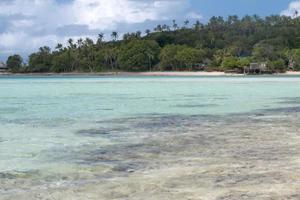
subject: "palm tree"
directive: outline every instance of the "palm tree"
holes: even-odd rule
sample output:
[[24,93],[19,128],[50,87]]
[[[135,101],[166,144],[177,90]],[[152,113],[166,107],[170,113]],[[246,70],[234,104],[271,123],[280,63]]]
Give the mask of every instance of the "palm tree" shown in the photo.
[[156,29],[155,27],[154,30],[154,31],[158,32],[162,32],[162,26],[161,25],[157,25]]
[[149,49],[145,52],[148,58],[149,70],[152,71],[152,61],[154,58],[153,52]]
[[107,63],[108,64],[110,65],[112,71],[116,69],[118,56],[118,50],[116,48],[108,47],[110,48],[106,48],[104,52],[104,56]]
[[77,42],[79,48],[81,48],[83,45],[83,39],[81,38],[79,38]]
[[141,31],[137,31],[135,35],[136,35],[137,38],[141,38],[142,31],[141,33]]
[[55,48],[56,49],[60,51],[62,51],[63,45],[60,43],[59,42]]
[[69,47],[73,47],[73,39],[71,37],[68,41]]
[[176,30],[178,29],[178,23],[177,25],[175,18],[173,21],[173,29]]
[[118,33],[115,31],[113,32],[112,32],[111,36],[114,42],[115,41],[116,41],[118,37]]
[[296,9],[294,13],[294,18],[297,18],[299,13],[298,9],[297,11]]
[[127,33],[123,34],[123,40],[125,40],[125,41],[130,39],[131,35],[130,33]]
[[71,37],[68,41],[69,46],[68,47],[68,67],[69,69],[67,70],[72,71],[75,69],[75,60],[73,54],[74,54],[73,51],[76,47],[77,46],[73,43],[73,39]]
[[42,47],[40,47],[39,50],[40,53],[43,54],[50,54],[51,52],[51,51],[50,47],[46,46]]
[[184,26],[187,27],[190,22],[191,21],[188,20],[184,21]]
[[255,14],[255,15],[252,16],[254,22],[256,23],[260,22],[258,23],[262,23],[262,18],[259,16]]
[[164,24],[162,27],[162,30],[165,31],[170,31],[170,29],[168,25]]
[[83,39],[81,38],[80,37],[77,41],[78,49],[77,50],[79,59],[81,59],[82,55],[82,49],[84,44],[83,43]]
[[152,32],[148,29],[145,30],[146,35],[148,35]]
[[94,41],[92,39],[88,38],[86,38],[83,44],[84,46],[84,50],[88,65],[86,66],[88,67],[90,72],[92,72],[95,67],[96,64],[95,63],[94,45]]
[[104,38],[104,33],[100,33],[99,35],[98,33],[97,44],[99,46],[101,46],[102,43]]
[[238,16],[236,15],[232,15],[228,16],[227,22],[229,25],[236,24],[239,20]]
[[200,30],[202,25],[198,19],[194,25],[195,29],[196,30]]

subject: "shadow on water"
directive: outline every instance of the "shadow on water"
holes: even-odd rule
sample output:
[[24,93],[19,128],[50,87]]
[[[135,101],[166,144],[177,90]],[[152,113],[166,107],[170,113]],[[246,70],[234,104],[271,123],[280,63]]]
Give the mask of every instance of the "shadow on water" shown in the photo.
[[285,98],[280,98],[279,104],[286,104],[290,105],[288,104],[292,105],[290,104],[295,105],[300,105],[300,97],[287,97]]
[[106,136],[115,134],[123,132],[128,131],[128,128],[124,127],[106,128],[100,127],[102,128],[87,129],[79,130],[75,132],[76,135],[83,136],[91,137]]
[[299,113],[300,111],[300,106],[293,106],[289,107],[275,108],[261,109],[257,111],[261,113],[274,114],[280,114],[280,113],[284,114],[295,113]]
[[77,135],[84,136],[95,137],[103,135],[108,135],[110,134],[110,130],[100,129],[87,129],[85,130],[80,130],[76,132]]
[[[263,116],[267,118],[275,113],[281,112],[290,113],[290,107],[283,109],[274,109],[264,110],[265,115],[255,112],[244,115],[216,116],[190,116],[178,115],[159,117],[151,117],[135,119],[121,119],[122,123],[130,128],[127,130],[135,130],[135,137],[144,138],[140,140],[132,140],[131,135],[121,143],[104,147],[100,147],[76,154],[81,158],[74,161],[79,164],[88,165],[106,164],[110,165],[113,172],[120,172],[129,173],[148,168],[154,167],[161,162],[156,160],[162,155],[167,155],[177,157],[182,157],[182,155],[196,155],[202,157],[212,157],[225,156],[237,160],[245,161],[261,159],[267,161],[274,161],[282,159],[284,155],[297,155],[296,149],[292,149],[274,141],[277,145],[263,144],[266,146],[259,148],[252,148],[249,144],[254,145],[257,137],[271,137],[263,130],[268,130],[269,120],[255,118]],[[101,134],[102,130],[90,130],[91,134]],[[294,113],[300,113],[300,108],[298,109],[292,109]],[[120,124],[120,120],[110,122]],[[83,130],[78,133],[86,133],[87,130]],[[237,139],[241,140],[241,143],[236,143]],[[277,126],[281,123],[279,117]],[[262,135],[257,135],[260,131]],[[243,146],[249,141],[247,146]],[[225,148],[225,144],[230,146]],[[110,134],[106,132],[105,130],[104,134]],[[244,131],[244,135],[240,134]],[[121,134],[126,134],[126,131]],[[259,142],[264,144],[264,141]]]
[[184,104],[186,105],[177,105],[174,107],[185,108],[203,108],[212,107],[216,107],[220,105],[216,104],[193,104],[195,105],[191,104],[193,105],[189,104]]

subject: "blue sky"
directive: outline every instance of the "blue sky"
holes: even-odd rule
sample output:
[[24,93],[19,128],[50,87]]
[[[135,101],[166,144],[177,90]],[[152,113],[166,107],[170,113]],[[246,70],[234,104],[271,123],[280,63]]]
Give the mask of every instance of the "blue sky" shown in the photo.
[[214,15],[219,15],[226,16],[234,14],[241,16],[248,14],[250,15],[257,14],[261,16],[264,16],[272,14],[280,14],[282,10],[286,10],[291,0],[191,0],[194,7],[195,5],[196,10],[200,13],[207,19]]
[[83,37],[88,37],[95,39],[96,34],[101,32],[105,33],[108,40],[111,31],[117,31],[121,34],[129,31],[144,30],[148,28],[152,28],[159,23],[167,23],[171,24],[172,19],[176,19],[179,24],[186,19],[194,20],[198,19],[204,23],[208,21],[210,17],[216,15],[220,16],[237,15],[241,16],[257,14],[263,16],[274,14],[291,15],[296,10],[300,11],[300,0],[0,0],[0,60],[5,61],[8,55],[16,53],[21,54],[26,60],[29,53],[37,50],[41,46],[47,45],[53,48],[58,42],[63,43],[70,37],[76,39]]

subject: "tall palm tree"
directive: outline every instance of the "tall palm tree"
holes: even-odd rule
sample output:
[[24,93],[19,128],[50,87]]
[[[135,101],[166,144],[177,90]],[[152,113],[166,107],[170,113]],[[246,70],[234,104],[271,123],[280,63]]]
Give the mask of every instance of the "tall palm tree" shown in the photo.
[[98,33],[98,39],[102,41],[104,37],[104,33],[100,33],[99,35]]
[[108,65],[110,65],[112,71],[114,71],[116,69],[117,65],[118,54],[119,52],[117,48],[109,47],[104,50],[104,56],[106,61]]
[[69,48],[73,48],[74,47],[73,40],[71,37],[68,41],[69,47]]
[[118,33],[115,31],[113,32],[112,32],[111,36],[114,42],[115,41],[116,41],[118,37]]
[[163,30],[161,25],[157,25],[156,29],[155,27],[154,30],[154,31],[158,32],[162,32],[162,30]]
[[146,55],[148,58],[149,70],[152,71],[152,61],[154,58],[153,52],[149,49],[145,52],[146,54]]
[[148,29],[145,30],[146,35],[148,35],[152,32]]
[[98,34],[97,42],[97,46],[101,46],[104,38],[104,33],[99,33],[101,34]]
[[296,9],[294,13],[294,18],[297,18],[299,13],[298,9],[297,11]]
[[92,72],[95,67],[96,63],[95,65],[95,60],[94,45],[94,41],[92,39],[88,38],[86,38],[84,42],[84,48],[86,53],[86,57],[88,64],[89,71]]
[[82,55],[82,50],[84,43],[83,44],[83,39],[81,38],[80,37],[77,41],[78,49],[77,50],[78,54],[77,58],[80,59],[81,59]]
[[194,25],[195,30],[197,31],[201,30],[203,26],[199,20],[198,19]]
[[141,38],[142,32],[141,31],[137,31],[135,35],[136,35],[137,38]]
[[62,51],[63,45],[60,43],[59,42],[55,48],[56,49],[60,51]]
[[83,45],[83,39],[81,38],[79,38],[77,42],[78,46],[78,48],[81,48]]
[[189,25],[190,21],[189,20],[185,20],[187,21],[184,21],[184,26],[187,27]]
[[75,67],[75,60],[73,54],[74,54],[73,52],[76,47],[77,46],[73,43],[73,39],[71,37],[68,41],[69,46],[68,47],[68,71],[74,71]]
[[168,25],[164,24],[162,27],[162,30],[165,31],[170,31],[170,29]]
[[175,19],[171,22],[173,22],[173,29],[176,30],[178,29],[178,24],[177,24]]
[[130,39],[131,35],[130,33],[127,33],[123,34],[123,40],[127,41],[128,40]]

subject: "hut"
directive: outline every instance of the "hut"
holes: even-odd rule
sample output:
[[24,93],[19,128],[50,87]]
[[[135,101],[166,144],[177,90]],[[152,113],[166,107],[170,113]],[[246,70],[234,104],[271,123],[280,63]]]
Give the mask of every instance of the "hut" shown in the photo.
[[8,72],[8,67],[2,62],[0,62],[0,73],[3,72]]
[[288,70],[294,71],[295,70],[295,66],[296,64],[293,60],[289,60],[288,66]]
[[204,71],[207,67],[207,65],[203,63],[197,63],[192,65],[193,70],[200,71]]
[[244,73],[247,74],[258,74],[269,73],[268,69],[267,68],[267,63],[251,63],[250,66],[244,67]]

